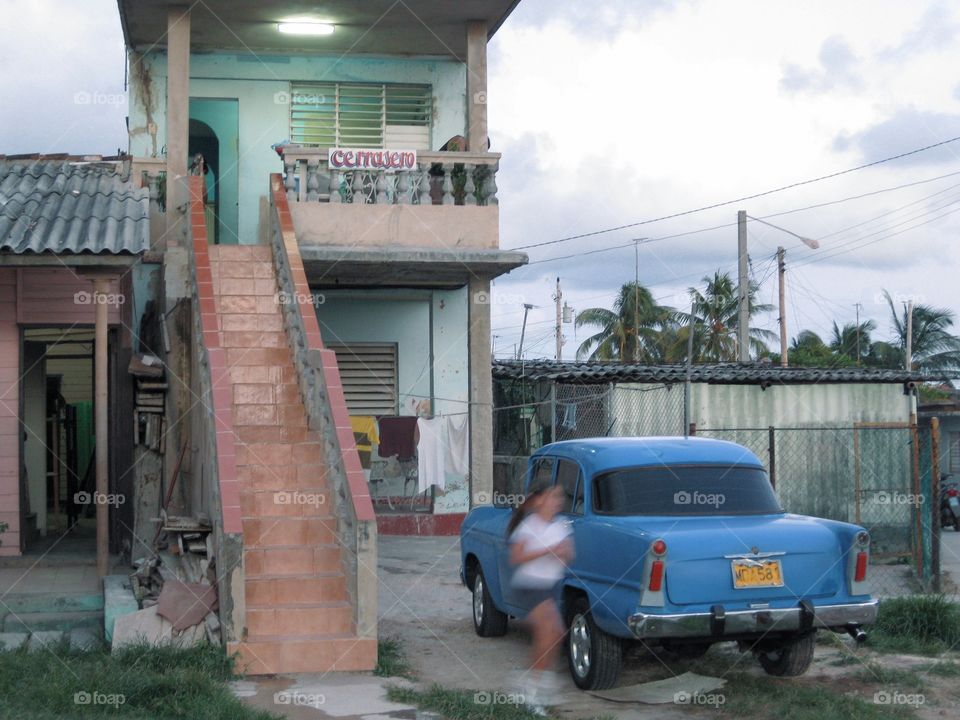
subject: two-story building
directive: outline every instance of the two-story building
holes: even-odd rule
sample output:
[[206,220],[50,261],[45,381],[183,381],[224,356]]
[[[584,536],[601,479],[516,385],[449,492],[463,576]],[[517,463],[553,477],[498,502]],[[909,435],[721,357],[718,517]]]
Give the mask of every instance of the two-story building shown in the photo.
[[167,467],[187,447],[179,472],[186,513],[209,515],[215,527],[215,558],[225,641],[253,673],[372,668],[376,660],[376,542],[378,523],[384,532],[455,532],[474,495],[492,490],[489,281],[527,261],[524,254],[499,250],[498,154],[490,150],[487,129],[487,44],[518,0],[330,1],[316,8],[299,3],[214,0],[188,6],[162,0],[118,0],[129,63],[129,152],[152,179],[162,215],[163,308],[168,338]]

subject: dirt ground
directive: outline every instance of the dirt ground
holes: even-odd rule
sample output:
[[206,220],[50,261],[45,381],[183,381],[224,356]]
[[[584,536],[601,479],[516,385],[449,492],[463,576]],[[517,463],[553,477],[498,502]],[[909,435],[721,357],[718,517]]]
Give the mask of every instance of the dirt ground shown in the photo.
[[[419,680],[451,688],[510,691],[516,689],[527,662],[528,637],[521,626],[513,621],[506,637],[486,639],[478,637],[472,628],[470,592],[459,583],[459,538],[380,537],[380,636],[399,640]],[[854,693],[871,702],[878,691],[893,696],[912,692],[873,674],[871,682],[857,677],[875,663],[892,671],[929,666],[931,658],[880,654],[856,648],[849,637],[839,642],[820,642],[810,672],[795,682],[830,688],[839,693]],[[558,715],[573,720],[602,716],[618,718],[667,718],[709,716],[715,710],[678,705],[649,706],[609,702],[577,690],[562,666],[564,688],[558,696]],[[915,707],[920,718],[928,719],[960,716],[960,693],[956,689],[959,679],[923,673],[925,704]],[[689,664],[666,653],[639,652],[630,657],[621,678],[621,686],[666,678],[686,670]],[[745,672],[762,677],[763,671],[751,655],[738,653],[731,642],[714,647],[699,667],[719,676]],[[945,540],[952,558],[960,557],[960,535]],[[721,692],[736,693],[735,679]]]

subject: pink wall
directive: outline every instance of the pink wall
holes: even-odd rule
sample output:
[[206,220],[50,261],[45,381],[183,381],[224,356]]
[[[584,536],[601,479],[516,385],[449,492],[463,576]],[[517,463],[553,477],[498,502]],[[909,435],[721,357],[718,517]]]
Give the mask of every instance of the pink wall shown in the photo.
[[[66,267],[23,268],[16,271],[20,279],[16,301],[17,321],[24,324],[69,325],[76,324],[93,324],[95,320],[95,306],[87,301],[91,297],[93,285],[90,279]],[[121,309],[123,299],[132,302],[132,298],[120,298],[117,282],[111,283],[111,293],[117,297],[119,303],[108,305],[108,320],[112,325],[121,322]]]
[[0,268],[0,521],[7,523],[8,531],[0,536],[0,556],[20,554],[20,525],[18,491],[19,477],[19,444],[18,440],[19,388],[19,334],[16,321],[16,269]]

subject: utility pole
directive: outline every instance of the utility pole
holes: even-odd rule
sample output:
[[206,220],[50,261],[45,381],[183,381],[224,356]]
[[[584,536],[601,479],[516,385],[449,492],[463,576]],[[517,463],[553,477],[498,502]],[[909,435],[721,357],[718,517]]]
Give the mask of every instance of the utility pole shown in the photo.
[[857,366],[860,366],[861,362],[861,355],[860,334],[861,336],[859,319],[860,315],[861,302],[857,302],[855,305],[856,313],[856,344],[857,362]]
[[779,321],[781,356],[781,367],[788,367],[788,350],[785,299],[785,250],[782,246],[777,248],[778,278],[779,304]]
[[524,315],[521,336],[518,350],[517,351],[517,358],[519,361],[522,357],[523,345],[528,314],[530,309],[534,307],[532,304],[524,303]]
[[747,239],[747,216],[746,211],[740,210],[738,215],[738,360],[745,363],[750,361],[749,340],[749,293]]
[[635,363],[639,362],[639,356],[640,352],[639,343],[639,300],[638,296],[639,282],[639,257],[638,246],[639,240],[635,240],[635,283],[633,291],[635,302],[634,325],[635,343],[633,359]]
[[562,294],[559,276],[556,281],[556,290],[553,297],[556,305],[556,325],[555,329],[556,335],[556,363],[562,362],[562,347],[563,343],[562,326]]
[[913,341],[912,337],[913,323],[913,300],[908,301],[907,310],[906,331],[905,346],[905,367],[908,372],[912,371],[912,347]]

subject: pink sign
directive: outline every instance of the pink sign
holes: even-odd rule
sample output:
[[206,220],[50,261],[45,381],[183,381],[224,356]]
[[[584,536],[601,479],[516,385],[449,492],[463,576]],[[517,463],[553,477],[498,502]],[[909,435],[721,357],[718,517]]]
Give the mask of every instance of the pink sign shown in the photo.
[[411,170],[417,168],[417,154],[415,150],[382,150],[330,148],[328,152],[328,161],[330,169],[356,170]]

